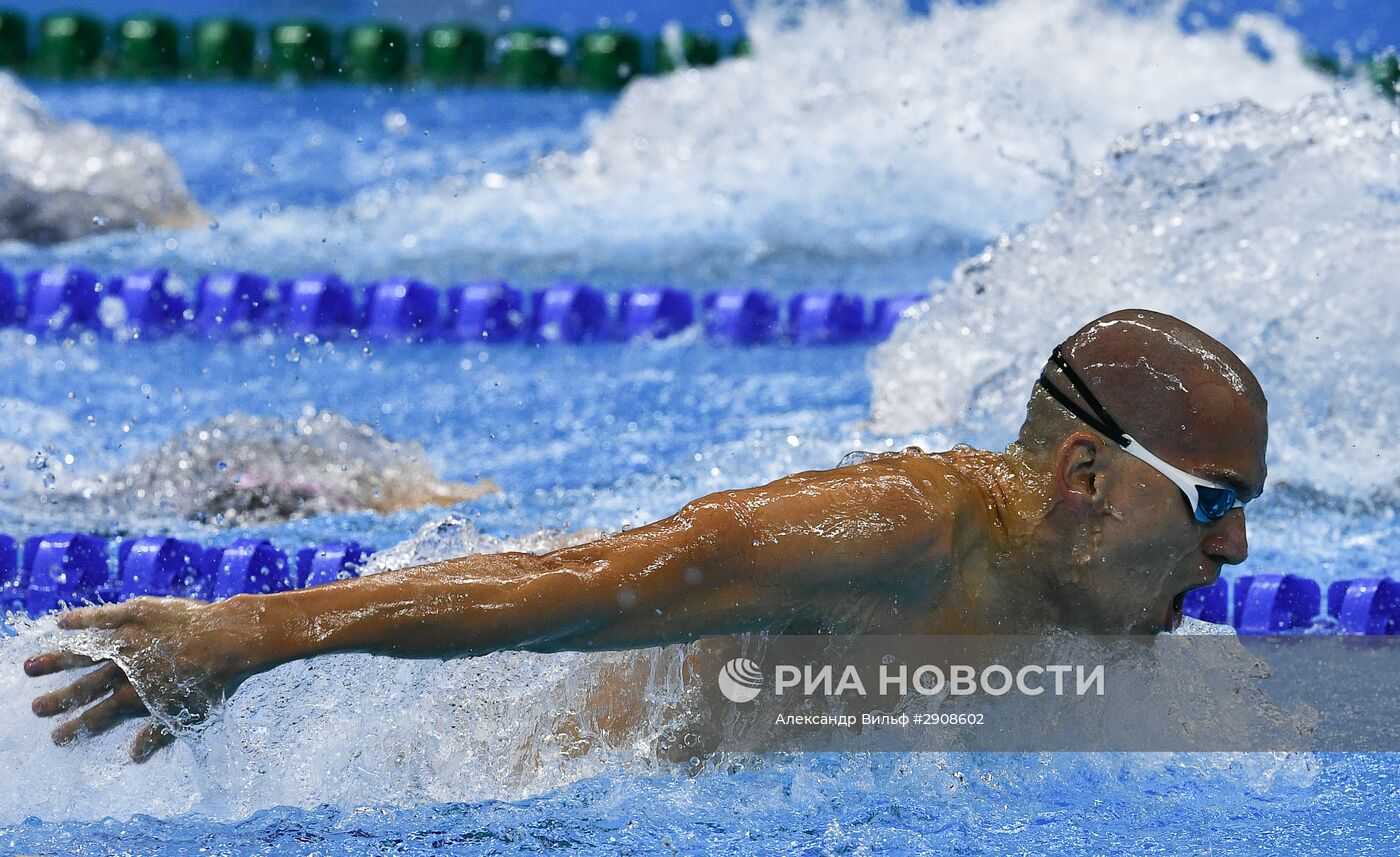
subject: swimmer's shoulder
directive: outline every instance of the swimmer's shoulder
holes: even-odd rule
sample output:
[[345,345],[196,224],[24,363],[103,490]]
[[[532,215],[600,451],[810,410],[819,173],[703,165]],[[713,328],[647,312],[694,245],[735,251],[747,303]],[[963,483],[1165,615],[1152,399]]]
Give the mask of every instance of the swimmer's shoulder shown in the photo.
[[1000,455],[964,445],[960,445],[943,452],[930,452],[916,446],[908,446],[901,450],[877,453],[860,451],[849,453],[841,459],[838,468],[851,468],[873,474],[879,472],[902,472],[932,496],[945,497],[951,500],[982,500],[987,475],[1003,463]]
[[914,445],[901,450],[879,453],[852,453],[843,458],[839,468],[849,468],[852,473],[875,479],[897,478],[915,493],[927,512],[929,522],[941,537],[937,549],[955,554],[961,553],[985,531],[987,511],[992,507],[987,490],[985,474],[1002,460],[1000,456],[965,446],[959,446],[945,452],[930,452]]

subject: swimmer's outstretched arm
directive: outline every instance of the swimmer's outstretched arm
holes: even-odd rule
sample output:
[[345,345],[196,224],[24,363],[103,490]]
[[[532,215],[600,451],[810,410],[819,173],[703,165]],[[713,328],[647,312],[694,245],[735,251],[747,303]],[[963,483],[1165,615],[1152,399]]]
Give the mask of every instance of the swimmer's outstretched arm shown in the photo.
[[[881,458],[841,469],[800,473],[757,488],[709,494],[662,521],[547,554],[507,553],[469,556],[286,593],[238,596],[211,605],[177,599],[135,599],[124,604],[69,611],[58,619],[63,628],[109,628],[122,660],[141,686],[148,702],[186,720],[197,720],[248,676],[287,662],[333,652],[368,652],[403,657],[475,656],[505,649],[548,651],[643,647],[758,630],[782,630],[798,620],[825,623],[858,595],[927,591],[928,575],[952,556],[971,490],[935,459],[912,455]],[[46,717],[98,702],[54,731],[59,744],[103,731],[126,719],[149,713],[119,666],[106,661],[100,668],[34,702],[35,713]],[[36,676],[98,662],[60,650],[30,658],[25,671]],[[152,722],[137,738],[132,757],[142,761],[171,738],[164,726]]]

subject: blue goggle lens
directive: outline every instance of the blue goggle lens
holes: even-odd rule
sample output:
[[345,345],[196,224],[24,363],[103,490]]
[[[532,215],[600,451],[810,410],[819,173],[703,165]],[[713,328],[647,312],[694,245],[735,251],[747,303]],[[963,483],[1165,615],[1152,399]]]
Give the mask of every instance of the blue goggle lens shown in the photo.
[[1204,522],[1222,519],[1235,506],[1237,498],[1235,491],[1228,489],[1210,487],[1197,485],[1196,488],[1198,496],[1198,503],[1195,511],[1197,518]]

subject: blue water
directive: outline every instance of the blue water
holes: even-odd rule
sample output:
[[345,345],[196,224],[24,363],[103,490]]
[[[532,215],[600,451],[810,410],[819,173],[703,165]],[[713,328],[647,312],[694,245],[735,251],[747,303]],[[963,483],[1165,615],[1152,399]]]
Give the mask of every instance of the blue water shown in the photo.
[[[151,134],[172,149],[193,195],[214,212],[236,207],[342,204],[365,189],[404,182],[419,188],[446,175],[474,177],[489,171],[518,172],[533,159],[558,151],[577,151],[587,143],[581,125],[588,114],[606,111],[614,97],[578,92],[558,92],[544,98],[530,93],[488,92],[399,91],[332,85],[308,89],[288,89],[258,84],[203,84],[127,87],[36,82],[32,88],[59,119],[85,119],[109,128]],[[398,129],[389,124],[399,115],[407,125]]]
[[[813,756],[758,770],[698,777],[598,778],[529,801],[444,805],[415,809],[267,810],[235,825],[215,827],[194,819],[106,821],[51,831],[34,825],[6,833],[17,850],[55,848],[74,854],[135,854],[137,843],[168,854],[199,853],[202,847],[221,854],[425,854],[446,848],[451,853],[550,853],[579,850],[605,854],[672,853],[860,854],[973,853],[1021,854],[1070,853],[1389,853],[1397,843],[1391,814],[1384,808],[1397,797],[1394,766],[1383,761],[1354,757],[1301,788],[1241,789],[1225,797],[1189,761],[1164,767],[1148,779],[1113,761],[1067,762],[1063,757],[963,759],[932,777],[914,776],[895,758],[847,759]],[[1031,775],[1011,784],[977,770],[1020,763]]]
[[956,852],[1031,855],[1051,853],[1391,853],[1398,839],[1389,807],[1399,795],[1393,761],[1387,757],[1318,758],[1318,775],[1304,784],[1246,784],[1247,756],[1233,769],[1204,769],[1190,756],[1143,773],[1118,757],[1086,758],[1052,754],[1043,757],[1006,755],[951,759],[935,772],[891,757],[777,759],[757,770],[681,776],[599,776],[529,800],[437,805],[407,809],[390,807],[267,809],[235,824],[217,824],[195,817],[161,820],[144,817],[57,826],[33,821],[0,832],[0,843],[17,853],[118,854],[289,854],[322,855],[457,853],[466,854],[551,853],[586,850],[591,853],[907,854]]
[[[572,347],[413,345],[299,344],[284,339],[271,346],[253,342],[211,348],[177,340],[138,348],[113,343],[4,349],[2,397],[28,401],[67,421],[64,435],[55,439],[75,471],[110,466],[163,442],[175,429],[236,412],[293,416],[325,408],[371,426],[391,438],[420,441],[442,477],[468,482],[489,475],[505,490],[465,509],[485,532],[512,537],[543,528],[612,528],[666,514],[701,491],[755,478],[774,478],[790,467],[832,467],[869,403],[863,346],[721,350],[703,342]],[[348,536],[379,546],[393,544],[441,511],[424,510],[382,517],[367,513],[328,516],[258,531],[285,545]],[[34,526],[26,521],[43,512],[31,503],[0,504],[0,533]],[[162,524],[196,539],[210,535],[195,524]],[[116,520],[107,525],[122,531],[146,522]],[[618,488],[638,481],[639,495]]]
[[[775,247],[746,255],[727,248],[706,249],[671,260],[644,243],[583,253],[551,245],[551,228],[520,217],[503,200],[499,226],[488,207],[461,228],[407,249],[394,239],[422,236],[434,228],[430,215],[411,212],[366,224],[361,208],[429,195],[440,204],[443,195],[477,193],[490,175],[518,176],[553,156],[578,153],[588,145],[588,128],[606,116],[614,96],[562,91],[545,95],[494,90],[400,91],[331,85],[306,89],[279,89],[260,84],[194,84],[143,87],[34,83],[56,119],[90,121],[117,131],[142,133],[160,140],[177,160],[192,195],[216,217],[207,233],[152,238],[121,234],[54,247],[12,245],[0,253],[4,263],[18,270],[65,261],[109,272],[159,265],[192,278],[213,268],[242,267],[281,277],[330,268],[359,281],[409,275],[442,285],[480,278],[504,278],[521,287],[537,287],[576,277],[612,291],[651,282],[696,289],[746,285],[788,294],[803,288],[834,288],[881,295],[924,291],[932,274],[943,275],[980,246],[983,237],[961,230],[934,236],[896,254],[870,253],[853,266],[804,248]],[[356,228],[373,232],[373,244],[365,246]],[[644,198],[636,217],[647,217]]]
[[[677,82],[648,104],[683,106],[612,125],[614,99],[576,94],[390,92],[331,86],[293,92],[254,86],[43,86],[35,89],[54,115],[152,135],[169,151],[218,228],[108,236],[50,248],[0,247],[0,264],[19,269],[63,259],[110,271],[162,263],[187,276],[230,263],[278,274],[333,267],[356,279],[407,273],[441,284],[490,275],[529,285],[582,275],[608,288],[657,280],[696,290],[742,282],[784,291],[833,284],[870,295],[921,289],[942,293],[957,261],[1048,212],[1058,190],[1033,171],[968,175],[995,161],[1000,142],[930,157],[921,124],[885,126],[838,100],[855,118],[828,123],[820,110],[745,109],[736,99],[722,122],[689,124],[694,95]],[[720,760],[696,774],[615,758],[542,780],[514,772],[496,752],[428,764],[408,751],[402,763],[364,773],[333,757],[318,767],[299,758],[278,787],[281,758],[219,744],[207,758],[192,738],[177,761],[138,771],[120,761],[122,735],[66,750],[37,749],[45,733],[23,706],[16,681],[0,678],[0,753],[12,771],[0,791],[0,852],[24,854],[302,854],[519,853],[589,849],[603,853],[1166,853],[1395,852],[1400,835],[1393,811],[1400,772],[1391,756],[1145,755],[782,756]],[[235,412],[291,417],[325,408],[422,447],[445,478],[497,480],[503,492],[451,510],[502,540],[549,530],[613,529],[652,520],[707,491],[759,483],[794,470],[831,466],[845,450],[892,448],[919,434],[870,425],[873,381],[882,377],[863,347],[719,349],[698,341],[574,347],[310,344],[279,336],[218,346],[187,340],[143,344],[34,342],[0,331],[0,436],[30,449],[47,444],[69,477],[109,472],[189,426]],[[1394,571],[1400,540],[1393,499],[1368,504],[1293,462],[1301,441],[1275,435],[1275,454],[1299,476],[1251,506],[1251,571],[1296,571],[1324,581]],[[382,516],[357,511],[232,532],[129,514],[79,523],[114,534],[162,531],[217,544],[257,534],[286,547],[345,537],[388,548],[446,513],[430,508]],[[342,708],[334,740],[377,749],[386,734],[432,758],[441,737],[403,722],[400,710],[420,713],[394,664],[369,660],[354,667],[383,678],[372,697],[327,699]],[[1097,158],[1116,134],[1177,114],[1139,116],[1103,95],[1103,114],[1134,116],[1127,128],[1059,106],[992,104],[982,112],[992,136],[1008,116],[1040,147],[1042,127],[1087,127],[1070,142]],[[626,160],[639,138],[716,154],[714,176],[742,170],[753,182],[749,198],[710,204],[732,191],[697,167]],[[622,213],[610,211],[588,183],[557,179],[550,160],[587,151],[601,149]],[[0,497],[0,531],[22,536],[55,528],[51,512],[14,489]],[[971,420],[958,438],[993,448],[1009,440],[1002,428]],[[1055,300],[1033,308],[1048,332],[1082,320]],[[1372,414],[1400,413],[1393,387],[1382,377],[1367,403]],[[516,183],[494,213],[479,187],[492,174]],[[1280,69],[1278,90],[1254,93],[1260,100],[1291,104],[1295,71]],[[470,211],[433,239],[437,213],[452,211],[457,191]],[[1062,61],[1095,68],[1074,39],[1059,35]],[[971,187],[970,201],[920,220],[918,204],[936,207]],[[764,247],[735,245],[730,232],[760,231]],[[17,663],[23,639],[0,643],[5,665]],[[877,235],[861,231],[885,208],[895,212]],[[822,182],[832,172],[851,177],[844,195]],[[23,460],[4,459],[6,478],[25,475]],[[779,141],[759,139],[763,128],[796,130]],[[309,720],[308,743],[328,741]],[[852,62],[851,79],[878,74]],[[1059,149],[1046,144],[1031,154],[1052,159]],[[639,222],[635,238],[609,236]],[[715,100],[743,90],[715,85]]]

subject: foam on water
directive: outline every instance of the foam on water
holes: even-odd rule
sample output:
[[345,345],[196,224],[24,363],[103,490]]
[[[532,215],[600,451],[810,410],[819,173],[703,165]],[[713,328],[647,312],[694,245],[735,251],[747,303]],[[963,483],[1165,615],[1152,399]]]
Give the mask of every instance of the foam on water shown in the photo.
[[[673,647],[634,653],[536,655],[511,651],[473,660],[401,661],[358,655],[340,655],[289,665],[249,680],[216,717],[188,738],[142,767],[121,761],[134,729],[126,726],[78,748],[57,748],[46,739],[51,723],[41,722],[21,706],[5,706],[0,746],[10,774],[0,782],[0,821],[16,821],[32,815],[50,819],[197,812],[222,817],[241,817],[267,806],[399,804],[508,798],[538,793],[618,764],[642,772],[658,765],[651,741],[679,692],[678,673],[685,651]],[[520,541],[502,541],[481,534],[465,519],[448,518],[425,527],[411,539],[375,558],[368,572],[484,551],[541,550],[578,542],[592,534],[539,533]],[[0,640],[0,699],[21,700],[56,682],[26,680],[19,669],[23,655],[61,638],[50,618],[22,627],[20,639]],[[621,686],[635,693],[642,716],[623,743],[612,743],[597,725],[601,709],[617,703],[595,689],[611,675],[634,679]],[[88,651],[103,651],[102,642],[91,634]]]
[[[0,824],[35,816],[51,821],[149,814],[164,817],[190,812],[220,818],[240,818],[271,806],[413,806],[432,803],[513,799],[546,793],[588,776],[623,773],[623,793],[643,787],[649,776],[686,788],[687,764],[667,762],[657,738],[674,725],[695,680],[680,678],[690,646],[636,652],[540,655],[506,652],[468,661],[401,661],[361,655],[340,655],[287,665],[249,680],[214,719],[140,767],[123,761],[134,726],[123,726],[102,737],[59,749],[46,740],[51,723],[9,708],[0,715],[0,749],[10,766],[0,785]],[[1099,797],[1138,790],[1142,777],[1181,769],[1262,792],[1306,787],[1319,770],[1314,758],[1304,754],[1083,754],[1049,763],[1033,754],[993,757],[927,753],[895,758],[856,756],[835,774],[823,756],[721,756],[701,776],[714,782],[741,770],[770,771],[790,783],[782,802],[811,800],[837,786],[927,792],[922,799],[962,805],[961,787],[973,779],[1008,795],[1039,789],[1046,781],[1103,780]],[[500,541],[480,533],[459,517],[433,523],[377,560],[380,569],[483,551],[540,550],[576,542],[590,534],[538,533],[523,541]],[[0,698],[21,700],[59,683],[24,679],[19,670],[21,657],[60,638],[50,619],[22,627],[20,639],[0,642]],[[1233,687],[1241,675],[1256,669],[1255,658],[1242,653],[1206,666]],[[1198,660],[1188,666],[1163,662],[1144,667],[1143,680],[1172,682],[1174,676],[1197,675],[1204,665]],[[1247,722],[1239,709],[1246,695],[1220,694],[1232,722]],[[611,716],[631,717],[624,728],[606,725]],[[102,650],[94,636],[87,651]],[[1220,711],[1196,713],[1208,721]],[[1264,705],[1257,716],[1275,717]]]
[[118,136],[85,122],[60,122],[47,114],[39,100],[8,73],[0,72],[0,238],[42,243],[63,241],[91,234],[138,226],[189,226],[204,222],[203,214],[187,192],[177,167],[156,142],[141,136]]
[[62,455],[55,445],[55,440],[71,436],[74,427],[69,419],[58,411],[18,398],[0,398],[0,500],[48,490],[58,483],[65,468]]
[[[339,209],[305,208],[219,212],[220,230],[185,233],[172,255],[147,237],[136,244],[171,261],[284,269],[290,257],[301,267],[334,266],[357,278],[414,273],[431,278],[495,271],[578,276],[603,268],[687,280],[743,278],[753,266],[793,257],[855,266],[941,247],[948,253],[1042,215],[1076,163],[1096,160],[1115,136],[1191,109],[1246,96],[1278,109],[1330,84],[1301,63],[1297,37],[1273,19],[1245,15],[1233,31],[1184,34],[1174,23],[1174,7],[1132,17],[1090,0],[1011,0],[975,8],[940,4],[928,18],[908,17],[899,2],[816,4],[794,17],[791,4],[760,4],[748,21],[756,56],[631,84],[609,114],[596,120],[585,151],[539,158],[525,173],[449,176],[427,190],[391,181]],[[1274,58],[1267,63],[1245,49],[1246,32],[1268,44]]]
[[[1108,13],[1084,0],[1011,0],[981,9],[942,5],[927,19],[906,19],[894,4],[854,3],[811,8],[794,27],[779,26],[778,10],[759,7],[749,24],[757,57],[631,86],[579,156],[555,156],[526,175],[444,193],[349,207],[333,227],[333,244],[412,242],[413,255],[542,256],[585,271],[621,257],[642,257],[650,268],[674,270],[792,254],[851,259],[907,252],[923,244],[979,238],[1034,217],[1047,208],[1072,161],[1096,159],[1114,136],[1190,108],[1247,95],[1281,108],[1325,84],[1301,63],[1295,37],[1270,20],[1246,22],[1276,47],[1277,60],[1267,65],[1247,53],[1237,32],[1184,36],[1169,17],[1134,18]],[[294,212],[285,225],[301,235],[325,230],[320,212]]]
[[1312,98],[1289,110],[1275,111],[1248,102],[1225,106],[1156,125],[1119,142],[1102,163],[1081,171],[1052,214],[962,265],[952,282],[871,357],[875,425],[894,432],[935,428],[934,435],[1011,437],[1024,414],[1022,406],[1051,346],[1100,313],[1128,306],[1166,311],[1187,320],[1231,346],[1255,369],[1270,401],[1270,482],[1351,500],[1400,498],[1400,458],[1392,439],[1400,418],[1400,400],[1388,380],[1400,376],[1400,306],[1387,298],[1400,265],[1400,115],[1389,105],[1361,96],[1338,94]]
[[[756,57],[631,86],[579,156],[554,156],[525,174],[365,196],[340,211],[298,210],[267,218],[236,211],[221,215],[221,230],[182,234],[178,257],[195,264],[336,266],[349,275],[472,270],[523,260],[578,273],[619,258],[652,273],[696,266],[730,274],[783,254],[810,256],[842,266],[985,236],[1055,212],[966,267],[936,310],[911,323],[872,361],[877,429],[1009,436],[1038,360],[1054,340],[1125,295],[1158,301],[1227,340],[1258,366],[1277,407],[1276,437],[1315,424],[1343,435],[1369,465],[1307,458],[1325,440],[1275,442],[1277,473],[1312,486],[1332,472],[1379,491],[1395,481],[1394,459],[1378,442],[1397,405],[1361,380],[1394,377],[1395,312],[1368,304],[1360,279],[1395,271],[1395,123],[1366,103],[1328,98],[1290,107],[1328,84],[1299,63],[1294,37],[1266,18],[1244,22],[1275,49],[1271,64],[1246,52],[1239,32],[1181,35],[1169,18],[1113,14],[1086,0],[1010,0],[984,8],[942,7],[926,22],[868,3],[807,10],[793,26],[760,9],[753,23]],[[0,783],[0,809],[6,820],[196,811],[231,818],[274,804],[402,805],[536,794],[602,770],[672,771],[656,763],[647,723],[633,745],[611,746],[595,731],[565,722],[585,709],[600,671],[637,668],[655,713],[674,700],[678,649],[634,655],[498,655],[471,661],[405,663],[351,654],[287,666],[249,681],[215,722],[142,768],[118,763],[131,728],[67,749],[49,745],[46,724],[13,703],[0,710],[0,753],[11,767]],[[978,762],[982,781],[1013,796],[1033,783],[1139,796],[1132,772],[1183,765],[1260,791],[1308,782],[1314,768],[1300,756],[1076,758],[1050,765]],[[955,758],[855,759],[833,772],[808,759],[781,759],[773,796],[819,809],[852,783],[958,801],[964,780]],[[378,562],[411,562],[509,547],[456,520],[429,528]],[[0,643],[0,698],[20,701],[57,682],[23,679],[19,662],[57,636],[44,621]],[[1154,127],[1093,168],[1113,138],[1146,123],[1244,96],[1260,101]],[[1357,359],[1364,373],[1335,380],[1326,369]],[[164,235],[123,238],[156,253]],[[761,784],[736,804],[762,805]],[[553,541],[543,533],[521,548],[539,550]]]

